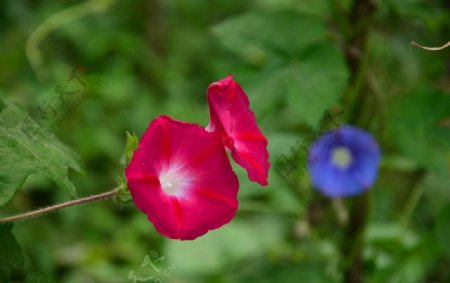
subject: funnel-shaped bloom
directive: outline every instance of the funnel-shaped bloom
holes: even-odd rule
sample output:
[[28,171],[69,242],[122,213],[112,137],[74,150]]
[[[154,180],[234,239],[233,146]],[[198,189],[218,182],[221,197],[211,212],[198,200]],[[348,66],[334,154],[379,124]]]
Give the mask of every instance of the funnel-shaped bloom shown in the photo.
[[324,194],[330,197],[337,197],[358,195],[371,187],[376,178],[380,159],[380,149],[375,139],[368,133],[360,129],[349,126],[344,126],[327,133],[314,142],[310,149],[308,160],[308,167],[313,185]]
[[230,165],[227,155],[218,134],[208,132],[200,126],[174,120],[166,116],[160,116],[151,122],[139,143],[138,149],[134,152],[133,157],[125,172],[132,197],[137,207],[145,213],[158,231],[169,238],[186,240],[198,237],[229,222],[234,216],[238,206],[236,197],[238,190],[238,180]]
[[270,165],[268,159],[269,155],[267,149],[267,140],[258,128],[254,115],[249,106],[249,101],[246,95],[240,86],[233,80],[231,76],[228,77],[218,82],[212,83],[208,89],[208,101],[210,109],[210,123],[207,128],[208,131],[214,131],[220,133],[224,144],[231,152],[232,158],[241,166],[247,170],[249,179],[265,186],[267,183],[268,172]]

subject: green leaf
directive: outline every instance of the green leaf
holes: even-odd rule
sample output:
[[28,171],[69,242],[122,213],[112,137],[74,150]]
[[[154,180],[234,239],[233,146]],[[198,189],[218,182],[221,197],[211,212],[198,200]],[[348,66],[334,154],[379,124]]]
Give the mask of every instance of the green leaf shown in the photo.
[[308,46],[326,39],[326,30],[323,21],[318,17],[306,14],[299,13],[289,10],[283,11],[261,12],[254,12],[241,15],[223,22],[213,27],[213,33],[224,46],[230,50],[245,57],[250,57],[259,52],[263,57],[265,53],[277,53],[288,55],[296,54]]
[[413,248],[418,245],[418,240],[417,235],[412,232],[413,231],[406,230],[401,226],[397,224],[387,223],[374,223],[369,226],[367,230],[367,241],[372,244],[378,244],[387,246],[389,245],[394,248],[399,250],[402,249],[409,249]]
[[[300,1],[294,0],[257,0],[258,6],[260,6],[264,9],[278,9],[282,8],[286,9],[290,9],[310,14],[319,16],[323,18],[327,18],[330,17],[332,7],[333,3],[327,0],[304,0]],[[340,1],[340,6],[345,5],[344,1]]]
[[37,173],[46,175],[67,191],[73,197],[75,197],[75,188],[68,178],[68,169],[71,168],[81,172],[78,158],[75,153],[55,138],[51,132],[38,124],[22,109],[15,104],[2,102],[5,106],[1,108],[0,117],[0,158],[2,161],[0,165],[0,205],[3,205],[11,199],[15,192],[21,188],[29,175]]
[[444,93],[438,91],[422,89],[398,99],[394,102],[389,110],[389,133],[401,152],[421,166],[428,168],[439,174],[447,175],[450,167],[450,128],[447,121],[450,117],[450,97]]
[[237,219],[217,230],[212,231],[201,237],[193,241],[169,241],[166,246],[165,254],[170,262],[174,264],[177,268],[177,272],[194,275],[213,273],[223,269],[224,265],[241,260],[252,258],[258,255],[264,254],[266,249],[277,247],[279,251],[282,247],[279,231],[282,227],[276,219],[264,218],[255,218],[250,221],[245,222]]
[[287,111],[284,112],[285,117],[289,117],[304,122],[313,127],[317,125],[321,119],[325,111],[338,102],[342,95],[346,86],[348,77],[348,73],[345,61],[340,51],[336,48],[328,44],[322,44],[310,49],[309,52],[302,54],[303,57],[286,69],[287,97]]
[[302,123],[315,127],[326,110],[338,102],[347,84],[348,72],[344,57],[340,51],[328,41],[326,28],[323,21],[320,17],[298,12],[284,10],[267,12],[253,12],[236,17],[214,26],[213,32],[223,46],[231,51],[240,55],[250,63],[261,68],[246,75],[250,79],[243,84],[252,101],[259,101],[252,106],[258,118],[272,114],[276,119],[280,119],[284,125],[287,121],[292,124]]
[[250,270],[249,274],[245,274],[237,278],[231,282],[246,283],[261,283],[284,282],[297,282],[320,283],[333,283],[342,282],[342,280],[338,280],[329,274],[332,273],[326,268],[327,262],[315,262],[311,260],[307,262],[284,262],[281,264],[273,264],[256,265],[260,262],[254,262],[247,265],[245,270]]
[[[348,77],[348,70],[343,57],[337,48],[327,43],[323,43],[312,46],[306,50],[296,59],[286,65],[282,65],[269,71],[259,77],[255,78],[248,88],[248,92],[252,99],[261,102],[255,105],[255,113],[270,113],[270,108],[274,111],[281,109],[274,117],[293,124],[301,122],[313,127],[316,127],[323,116],[324,112],[339,101],[344,92]],[[274,103],[280,105],[280,107],[273,107]]]
[[132,200],[131,194],[129,190],[127,185],[127,181],[124,175],[125,174],[123,174],[116,177],[116,181],[118,190],[114,196],[114,201],[118,204],[123,204],[130,203]]
[[[131,195],[128,188],[126,179],[124,173],[123,173],[116,177],[116,181],[118,185],[118,190],[115,195],[114,200],[119,204],[123,204],[128,203],[132,201]],[[138,147],[139,140],[137,136],[133,133],[126,132],[127,137],[127,141],[124,154],[121,162],[125,171],[125,169],[131,160],[134,152]]]
[[40,272],[36,272],[28,275],[27,274],[26,282],[24,283],[53,283],[56,281],[54,280],[46,275],[46,274]]
[[126,161],[125,165],[129,165],[128,164],[131,160],[133,156],[134,151],[138,148],[138,144],[139,140],[137,136],[133,133],[133,134],[128,133],[130,132],[126,132],[127,136],[127,141],[125,151],[125,161]]
[[448,242],[450,238],[450,225],[448,225],[448,221],[450,218],[450,205],[447,205],[443,210],[436,221],[435,232],[436,241],[442,250],[446,255],[450,255],[450,246]]
[[11,231],[12,224],[2,224],[0,227],[0,282],[7,282],[8,279],[13,271],[23,268],[24,262],[24,258],[22,254],[21,249],[14,236]]

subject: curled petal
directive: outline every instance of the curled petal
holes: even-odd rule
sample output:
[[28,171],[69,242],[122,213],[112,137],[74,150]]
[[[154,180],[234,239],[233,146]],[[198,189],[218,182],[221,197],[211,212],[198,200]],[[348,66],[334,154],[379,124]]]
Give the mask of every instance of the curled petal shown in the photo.
[[231,151],[232,158],[242,167],[247,170],[249,179],[264,186],[267,185],[268,172],[270,165],[268,160],[269,156],[267,149],[267,140],[258,127],[254,115],[249,106],[249,101],[245,93],[238,83],[233,80],[231,76],[228,77],[218,82],[212,83],[208,89],[208,100],[210,111],[210,123],[207,128],[207,130],[220,133],[223,142],[227,149]]

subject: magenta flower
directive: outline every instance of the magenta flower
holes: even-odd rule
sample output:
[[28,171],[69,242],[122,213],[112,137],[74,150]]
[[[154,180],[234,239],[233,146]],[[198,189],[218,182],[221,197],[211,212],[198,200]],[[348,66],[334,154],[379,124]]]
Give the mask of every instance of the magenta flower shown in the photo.
[[229,222],[234,217],[239,203],[236,198],[239,185],[238,180],[232,169],[218,133],[208,132],[200,126],[174,120],[167,116],[160,116],[151,122],[139,143],[139,146],[125,172],[130,192],[137,207],[147,215],[149,220],[161,234],[173,239],[194,239]]
[[242,167],[247,170],[249,179],[264,186],[267,185],[268,172],[270,165],[268,160],[269,156],[267,149],[267,140],[259,129],[253,113],[249,107],[249,101],[245,93],[238,83],[234,82],[231,75],[226,78],[218,82],[212,83],[208,89],[208,102],[210,109],[210,122],[207,128],[208,131],[216,131],[220,133],[225,147],[231,151],[232,158]]
[[266,139],[258,128],[253,114],[249,108],[249,101],[240,86],[229,77],[210,85],[208,92],[211,120],[206,129],[196,125],[175,120],[167,116],[161,116],[152,121],[141,139],[125,172],[129,189],[136,206],[147,215],[149,220],[161,234],[173,239],[190,240],[198,237],[229,222],[234,216],[238,207],[237,194],[239,186],[238,180],[229,162],[225,149],[229,149],[234,160],[248,171],[249,179],[266,186],[269,166]]

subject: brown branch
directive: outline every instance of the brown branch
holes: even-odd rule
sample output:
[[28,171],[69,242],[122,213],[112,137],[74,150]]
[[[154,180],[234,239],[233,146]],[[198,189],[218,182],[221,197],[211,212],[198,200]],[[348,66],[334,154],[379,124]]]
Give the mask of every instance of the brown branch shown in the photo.
[[74,200],[39,209],[21,214],[3,218],[0,218],[0,223],[14,222],[16,221],[34,217],[49,213],[51,213],[64,208],[68,207],[87,203],[112,197],[117,193],[118,189],[114,189],[114,190],[96,195]]

